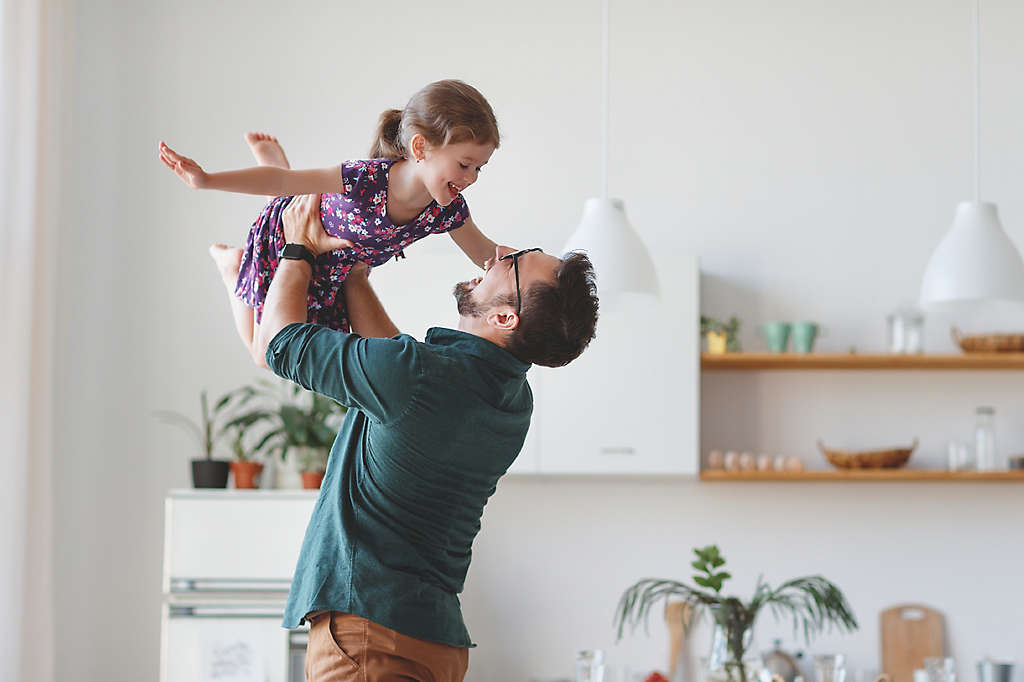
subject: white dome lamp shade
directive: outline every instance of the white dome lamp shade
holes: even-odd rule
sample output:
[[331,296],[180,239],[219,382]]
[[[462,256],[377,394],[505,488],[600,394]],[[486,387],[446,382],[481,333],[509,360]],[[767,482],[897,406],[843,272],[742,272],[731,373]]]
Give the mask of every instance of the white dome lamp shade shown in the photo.
[[586,200],[580,225],[565,244],[564,251],[582,250],[586,252],[594,266],[599,290],[603,294],[615,294],[628,292],[655,295],[659,294],[658,282],[653,262],[642,241],[629,222],[622,201],[618,199],[591,198]]
[[622,199],[608,198],[608,112],[609,106],[608,27],[609,21],[608,0],[603,1],[602,29],[601,175],[602,189],[601,197],[586,199],[580,224],[564,246],[563,251],[585,251],[593,264],[599,293],[602,297],[628,292],[658,296],[659,288],[654,264],[643,242],[628,221]]
[[976,0],[974,9],[975,51],[975,104],[974,157],[975,200],[960,202],[952,226],[931,256],[922,280],[920,300],[922,305],[932,307],[948,303],[999,300],[1024,300],[1024,260],[1000,224],[996,204],[980,201],[980,3]]
[[1024,300],[1024,260],[1001,226],[995,203],[966,201],[959,204],[952,227],[932,254],[922,281],[921,302],[927,304],[991,299]]

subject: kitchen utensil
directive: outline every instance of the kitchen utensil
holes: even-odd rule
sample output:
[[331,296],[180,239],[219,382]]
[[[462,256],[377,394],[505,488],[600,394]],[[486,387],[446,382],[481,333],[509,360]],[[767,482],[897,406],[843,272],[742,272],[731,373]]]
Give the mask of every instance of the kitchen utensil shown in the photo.
[[897,468],[905,465],[919,441],[915,438],[913,443],[910,447],[873,450],[853,451],[828,448],[819,439],[817,443],[819,448],[831,464],[840,468]]
[[785,682],[794,682],[794,680],[799,673],[799,668],[796,659],[796,657],[782,650],[781,645],[782,640],[776,638],[773,644],[774,648],[770,651],[766,652],[762,655],[762,660],[766,670],[770,675],[779,677]]
[[994,334],[962,335],[959,329],[954,326],[951,330],[951,334],[954,341],[964,352],[971,353],[1016,352],[1024,352],[1024,334],[1018,334],[1002,333]]
[[677,670],[683,657],[686,638],[694,617],[694,610],[688,603],[680,601],[667,603],[665,609],[665,619],[668,627],[670,639],[669,679],[675,680]]
[[881,612],[880,623],[883,671],[892,677],[893,682],[914,682],[914,670],[922,668],[926,657],[942,657],[944,653],[944,619],[940,613],[924,605],[905,604],[892,607]]
[[1007,662],[999,662],[988,659],[983,659],[977,663],[978,678],[979,682],[1012,682],[1013,676],[1014,664]]

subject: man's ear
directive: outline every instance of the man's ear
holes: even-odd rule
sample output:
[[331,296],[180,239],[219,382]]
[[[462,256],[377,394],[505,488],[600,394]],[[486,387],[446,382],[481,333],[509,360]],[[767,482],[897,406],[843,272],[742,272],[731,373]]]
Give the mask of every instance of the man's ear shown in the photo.
[[489,325],[498,330],[504,332],[513,332],[518,326],[519,322],[519,318],[515,311],[509,307],[502,306],[493,309],[487,314],[486,319]]

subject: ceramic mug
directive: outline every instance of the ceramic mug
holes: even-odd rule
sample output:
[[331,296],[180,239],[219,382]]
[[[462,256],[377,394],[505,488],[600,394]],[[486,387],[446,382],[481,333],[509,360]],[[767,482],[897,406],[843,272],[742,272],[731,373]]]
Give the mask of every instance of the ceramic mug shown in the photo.
[[816,338],[820,335],[823,335],[823,329],[815,322],[796,322],[792,324],[792,333],[793,347],[795,352],[805,354],[812,352]]
[[791,324],[787,322],[769,322],[762,325],[762,332],[771,352],[776,353],[784,353],[787,349],[791,328]]

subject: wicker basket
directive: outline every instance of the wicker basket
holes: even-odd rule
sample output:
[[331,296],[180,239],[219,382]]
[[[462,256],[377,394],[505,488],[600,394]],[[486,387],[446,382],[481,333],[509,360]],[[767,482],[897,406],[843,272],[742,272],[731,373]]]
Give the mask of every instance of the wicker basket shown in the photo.
[[952,327],[951,332],[952,338],[965,353],[1024,352],[1024,334],[1011,334],[1007,333],[976,335],[962,335],[957,327]]
[[839,450],[827,448],[819,439],[817,444],[819,448],[831,464],[839,468],[853,469],[860,468],[897,468],[906,464],[919,441],[915,438],[913,443],[910,447],[874,450],[856,451]]

